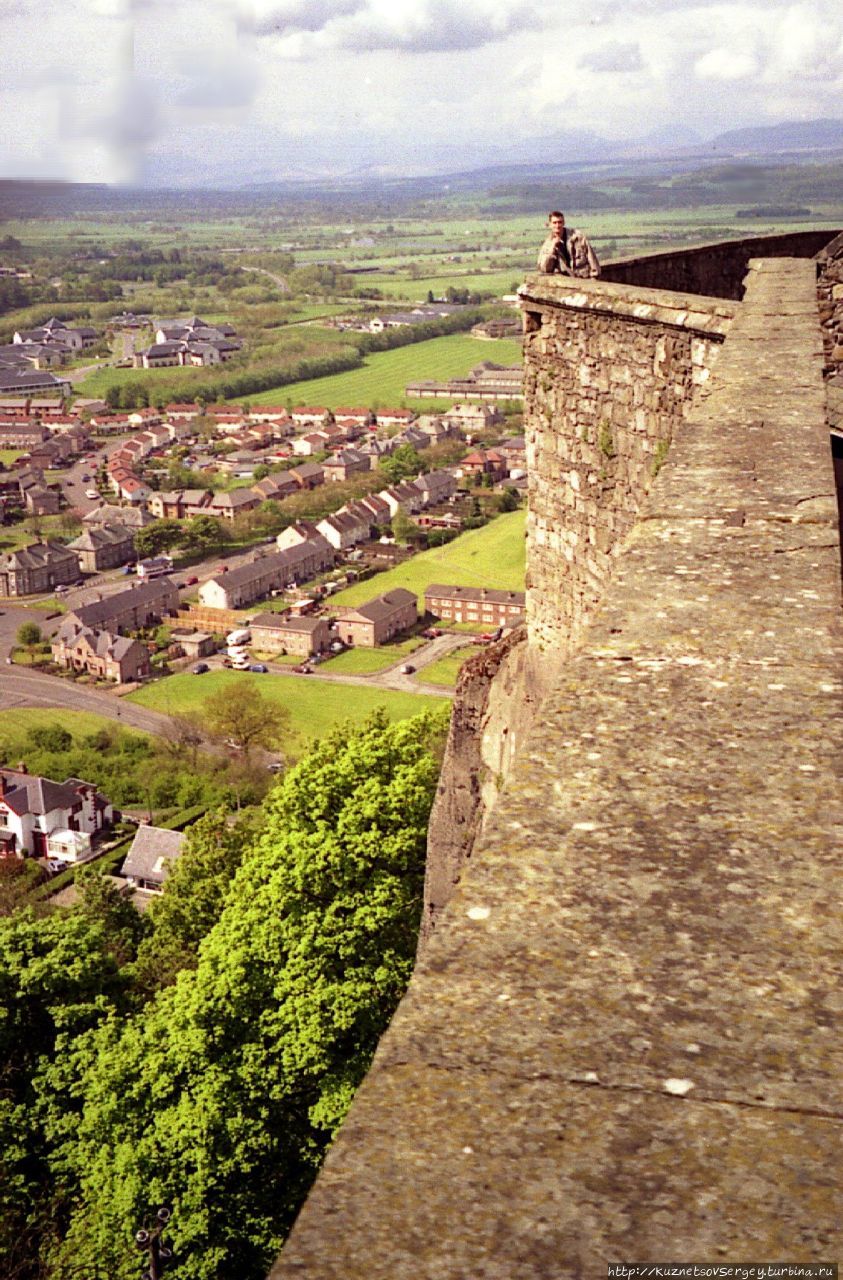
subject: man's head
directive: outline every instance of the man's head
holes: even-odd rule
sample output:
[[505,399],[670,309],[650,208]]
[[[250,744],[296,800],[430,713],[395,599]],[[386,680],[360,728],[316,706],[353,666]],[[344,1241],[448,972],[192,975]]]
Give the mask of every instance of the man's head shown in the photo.
[[563,236],[565,228],[565,215],[560,211],[556,210],[549,213],[548,217],[548,221],[551,233],[557,239]]

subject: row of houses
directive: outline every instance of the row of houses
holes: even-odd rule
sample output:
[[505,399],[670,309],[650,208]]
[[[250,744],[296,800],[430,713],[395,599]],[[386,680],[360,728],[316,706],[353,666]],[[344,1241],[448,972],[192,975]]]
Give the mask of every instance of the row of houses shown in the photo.
[[463,378],[442,382],[434,380],[422,380],[408,384],[405,389],[405,396],[415,398],[458,398],[470,397],[484,401],[523,400],[523,366],[500,366],[490,362],[482,362]]

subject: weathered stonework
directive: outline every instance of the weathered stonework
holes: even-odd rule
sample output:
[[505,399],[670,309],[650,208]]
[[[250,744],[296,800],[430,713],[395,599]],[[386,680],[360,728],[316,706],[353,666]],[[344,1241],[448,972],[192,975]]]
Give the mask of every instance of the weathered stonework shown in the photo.
[[[474,855],[421,957],[409,989],[271,1278],[283,1280],[604,1280],[607,1261],[835,1261],[843,1248],[839,1163],[843,1068],[839,876],[843,845],[840,559],[814,262],[757,260],[703,392],[674,426],[673,445],[640,509],[578,650],[562,661],[568,623],[547,623],[548,647],[537,655],[546,692],[492,812],[483,821]],[[530,297],[536,311],[556,316],[559,286],[548,282]],[[485,715],[482,692],[471,686],[479,728]],[[531,688],[535,670],[525,663],[522,688]]]
[[834,239],[817,257],[819,269],[818,288],[819,317],[823,333],[824,350],[826,361],[826,377],[833,378],[843,373],[843,233]]
[[561,277],[535,276],[521,290],[525,316],[525,421],[529,482],[527,593],[530,644],[539,650],[572,651],[602,595],[614,558],[633,524],[675,432],[709,375],[714,359],[737,309],[734,303]]

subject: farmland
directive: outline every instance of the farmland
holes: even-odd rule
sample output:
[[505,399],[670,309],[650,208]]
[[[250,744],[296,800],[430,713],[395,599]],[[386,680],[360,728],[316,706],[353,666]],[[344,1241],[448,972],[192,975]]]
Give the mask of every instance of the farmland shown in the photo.
[[454,334],[367,356],[361,368],[324,377],[291,384],[283,388],[283,393],[276,390],[249,396],[250,404],[278,403],[280,393],[285,402],[316,404],[332,408],[346,404],[374,407],[399,406],[405,404],[404,390],[408,382],[424,378],[441,379],[464,376],[475,365],[484,360],[511,365],[521,363],[521,345],[515,340],[480,341],[464,334]]

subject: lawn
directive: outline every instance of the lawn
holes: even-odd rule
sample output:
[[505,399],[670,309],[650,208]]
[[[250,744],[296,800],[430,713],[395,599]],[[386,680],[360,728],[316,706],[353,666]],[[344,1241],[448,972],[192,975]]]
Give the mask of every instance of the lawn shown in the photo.
[[0,463],[4,467],[12,467],[15,462],[22,456],[25,451],[10,449],[0,450]]
[[406,401],[404,391],[407,383],[421,379],[445,380],[463,376],[481,361],[488,360],[503,365],[521,364],[521,343],[514,340],[481,341],[464,334],[455,334],[369,355],[361,368],[325,377],[303,381],[248,397],[250,404],[278,403],[280,398],[284,403],[318,405],[333,408],[344,405],[360,405],[374,408],[403,406]]
[[426,666],[420,676],[423,682],[450,688],[455,687],[459,672],[465,662],[478,653],[482,651],[483,646],[473,645],[467,645],[449,653],[440,659]]
[[[66,708],[17,708],[0,712],[0,736],[9,756],[19,758],[20,747],[15,751],[16,744],[22,744],[29,730],[58,724],[76,738],[91,735],[104,728],[115,729],[115,721],[90,712],[70,710]],[[134,729],[127,730],[122,730],[143,737],[147,736],[141,731]]]
[[210,672],[200,677],[184,674],[169,677],[151,684],[131,695],[130,701],[169,714],[201,711],[205,699],[220,688],[234,688],[237,683],[253,681],[268,700],[287,710],[290,716],[291,743],[294,753],[303,750],[311,741],[325,735],[335,724],[347,720],[359,724],[376,708],[383,707],[391,721],[408,718],[424,710],[442,708],[442,699],[435,697],[348,685],[338,685],[312,677],[261,675],[224,670]]
[[332,604],[357,605],[396,587],[403,587],[419,595],[420,608],[424,608],[424,590],[432,583],[465,586],[484,586],[502,590],[523,591],[525,575],[525,512],[521,510],[499,516],[481,529],[468,531],[446,545],[423,552],[400,565],[347,588],[332,597]]
[[416,636],[396,644],[380,646],[375,648],[350,648],[330,659],[326,668],[333,672],[347,674],[368,674],[381,671],[406,658],[425,643],[422,637]]

